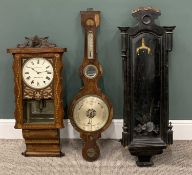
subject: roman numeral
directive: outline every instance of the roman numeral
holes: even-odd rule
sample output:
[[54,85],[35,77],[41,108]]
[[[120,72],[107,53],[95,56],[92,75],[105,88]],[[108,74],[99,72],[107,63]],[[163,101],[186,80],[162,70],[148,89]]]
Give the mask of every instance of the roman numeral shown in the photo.
[[34,80],[33,81],[32,79],[31,84],[34,84]]
[[37,84],[38,87],[40,85],[38,81]]
[[50,77],[47,76],[46,79],[49,80],[50,80]]
[[51,72],[47,72],[47,74],[53,74]]
[[31,77],[29,76],[25,79],[29,80]]
[[32,61],[31,60],[31,64],[34,65],[34,62]]
[[39,60],[37,60],[37,64],[39,64]]
[[29,72],[25,72],[25,74],[29,74]]
[[47,66],[46,69],[47,69],[51,66]]

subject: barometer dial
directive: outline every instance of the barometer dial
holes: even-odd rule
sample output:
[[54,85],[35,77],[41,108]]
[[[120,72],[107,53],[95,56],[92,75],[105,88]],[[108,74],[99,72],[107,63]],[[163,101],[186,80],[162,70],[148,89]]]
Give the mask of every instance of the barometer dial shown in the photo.
[[109,111],[108,107],[104,101],[100,98],[97,96],[89,95],[81,97],[78,101],[77,101],[73,111],[73,117],[76,125],[82,130],[88,132],[92,132],[97,131],[104,127],[106,124],[108,120],[109,116]]

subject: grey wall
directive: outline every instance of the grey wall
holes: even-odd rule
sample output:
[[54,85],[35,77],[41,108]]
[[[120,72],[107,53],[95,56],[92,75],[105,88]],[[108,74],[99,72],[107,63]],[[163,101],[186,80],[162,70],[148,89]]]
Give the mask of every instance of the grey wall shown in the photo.
[[192,81],[191,77],[192,73],[192,37],[191,33],[192,29],[192,10],[191,12],[192,0],[186,0],[184,1],[178,0],[91,0],[0,0],[0,118],[13,118],[14,108],[13,74],[12,71],[12,56],[6,53],[6,48],[15,47],[18,43],[22,43],[25,36],[32,36],[36,34],[40,36],[50,36],[50,41],[57,43],[61,47],[67,47],[68,51],[65,55],[64,61],[65,69],[63,74],[64,78],[65,94],[65,108],[82,85],[79,76],[78,71],[83,55],[83,32],[80,23],[80,18],[79,11],[84,10],[90,6],[102,12],[100,29],[98,31],[98,55],[100,62],[103,66],[104,70],[104,77],[101,82],[102,88],[110,98],[114,106],[115,118],[122,118],[123,95],[122,76],[120,49],[120,35],[117,26],[126,25],[133,26],[136,22],[131,15],[131,9],[141,6],[152,6],[157,7],[161,10],[162,14],[158,21],[161,25],[177,25],[174,36],[174,49],[170,56],[169,78],[170,88],[170,115],[171,119],[192,119]]

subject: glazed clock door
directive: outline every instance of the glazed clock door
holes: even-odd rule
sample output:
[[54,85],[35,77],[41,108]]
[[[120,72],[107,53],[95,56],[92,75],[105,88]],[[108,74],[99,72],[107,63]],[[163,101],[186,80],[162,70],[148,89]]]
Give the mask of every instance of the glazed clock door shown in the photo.
[[132,155],[138,156],[137,165],[140,166],[150,166],[154,164],[151,160],[151,156],[162,153],[167,144],[172,144],[173,140],[173,136],[172,127],[169,123],[169,113],[168,106],[169,108],[168,93],[168,54],[172,49],[172,37],[175,26],[167,27],[162,27],[155,24],[155,20],[160,14],[160,10],[149,7],[142,7],[132,11],[132,16],[138,20],[138,24],[134,27],[119,27],[121,34],[121,49],[123,61],[124,94],[124,120],[122,138],[122,146],[128,146],[129,150]]
[[[24,123],[27,124],[39,124],[37,123],[46,124],[54,124],[54,101],[53,99],[51,90],[53,86],[54,72],[53,64],[54,64],[53,58],[39,57],[25,58],[25,56],[22,60],[23,65],[22,68],[22,75],[24,94],[24,99],[25,97],[24,104]],[[29,96],[32,95],[31,97]]]
[[162,49],[161,47],[162,37],[158,37],[158,36],[152,33],[143,33],[135,37],[130,37],[130,41],[133,46],[131,56],[131,60],[133,69],[132,72],[133,78],[132,82],[133,90],[131,98],[132,99],[131,103],[133,114],[133,137],[136,138],[142,136],[155,137],[160,137],[160,127],[161,123],[160,118],[161,120],[160,114],[161,116],[160,110],[161,94],[162,90],[161,75],[160,67],[162,62],[160,53]]

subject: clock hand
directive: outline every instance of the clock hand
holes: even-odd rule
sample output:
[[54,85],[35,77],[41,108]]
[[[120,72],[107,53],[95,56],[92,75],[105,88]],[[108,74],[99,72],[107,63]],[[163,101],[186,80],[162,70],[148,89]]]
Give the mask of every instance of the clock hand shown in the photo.
[[38,74],[41,73],[46,72],[50,72],[46,70],[47,71],[38,72]]
[[34,68],[26,66],[26,67],[31,69],[37,73],[38,74],[40,73],[34,69]]

